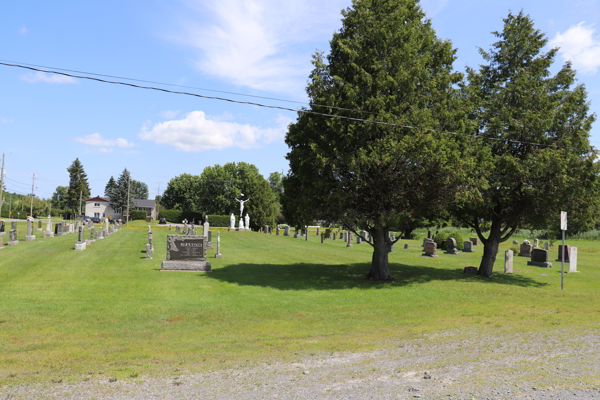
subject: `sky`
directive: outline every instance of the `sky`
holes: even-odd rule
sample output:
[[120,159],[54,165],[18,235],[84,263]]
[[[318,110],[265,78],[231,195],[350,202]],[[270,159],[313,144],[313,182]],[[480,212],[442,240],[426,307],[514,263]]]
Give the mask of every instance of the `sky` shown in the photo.
[[[36,1],[4,2],[0,12],[0,60],[31,64],[157,82],[153,86],[205,95],[293,108],[302,107],[307,100],[305,89],[311,69],[311,55],[318,50],[328,52],[331,35],[341,27],[341,10],[351,6],[351,0],[132,0],[93,2],[56,2]],[[293,112],[95,82],[0,65],[0,153],[5,153],[6,185],[10,192],[30,194],[35,173],[35,195],[49,199],[57,186],[68,186],[67,168],[78,157],[88,176],[92,195],[102,195],[110,176],[118,177],[126,167],[135,179],[148,184],[151,198],[163,192],[169,180],[183,173],[200,174],[206,166],[244,161],[256,165],[264,176],[288,170],[284,139],[288,124],[297,118]],[[548,48],[560,46],[554,73],[569,59],[577,71],[578,82],[586,85],[592,113],[600,108],[600,25],[600,0],[421,0],[421,6],[431,20],[439,38],[451,40],[458,53],[454,69],[464,72],[466,66],[476,68],[483,62],[477,48],[489,49],[495,39],[491,32],[502,30],[503,17],[523,10],[549,38]],[[600,128],[595,124],[590,142],[600,148]],[[207,91],[202,89],[279,99],[283,101]]]

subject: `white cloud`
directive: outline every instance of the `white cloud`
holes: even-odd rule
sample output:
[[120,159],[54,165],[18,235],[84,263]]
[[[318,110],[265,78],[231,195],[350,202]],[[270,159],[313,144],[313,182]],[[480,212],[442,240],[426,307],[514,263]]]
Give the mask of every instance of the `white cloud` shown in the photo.
[[12,119],[4,118],[5,117],[0,117],[0,123],[4,123],[4,124],[12,122]]
[[75,140],[81,143],[94,146],[109,147],[116,147],[127,148],[135,146],[135,144],[130,142],[125,139],[121,138],[113,139],[106,139],[102,137],[99,133],[96,133],[80,137],[75,138]]
[[112,153],[114,149],[112,148],[111,148],[102,147],[98,149],[99,152],[104,153]]
[[247,149],[255,147],[282,139],[286,131],[288,124],[293,120],[283,116],[277,117],[277,128],[262,128],[246,124],[241,124],[222,120],[222,116],[216,117],[207,117],[203,111],[194,111],[187,114],[184,119],[162,122],[150,127],[150,123],[146,122],[142,127],[138,137],[144,140],[150,140],[160,144],[173,145],[176,149],[188,152],[195,152],[209,150],[221,150],[232,147]]
[[25,36],[23,35],[27,35],[28,31],[28,28],[24,26],[22,26],[19,30],[19,34]]
[[66,84],[75,83],[78,81],[74,78],[62,75],[55,74],[51,74],[38,71],[38,72],[28,74],[21,76],[21,79],[27,82],[32,83],[42,82],[51,83]]
[[160,116],[166,119],[172,119],[176,117],[180,112],[179,110],[168,110],[160,112]]
[[179,43],[200,51],[200,55],[196,60],[196,66],[205,74],[239,85],[261,90],[292,94],[296,96],[303,96],[308,75],[312,69],[311,56],[317,46],[325,47],[333,32],[340,27],[340,10],[349,5],[349,0],[332,0],[325,2],[317,0],[292,1],[266,0],[189,0],[183,3],[188,5],[185,16],[181,16],[175,21],[180,32],[174,35]]
[[583,21],[578,24],[573,26],[563,33],[558,32],[554,38],[548,43],[552,47],[560,47],[559,53],[565,61],[571,60],[575,69],[583,73],[590,74],[595,74],[600,66],[600,41],[596,34],[596,30],[589,26],[585,26]]

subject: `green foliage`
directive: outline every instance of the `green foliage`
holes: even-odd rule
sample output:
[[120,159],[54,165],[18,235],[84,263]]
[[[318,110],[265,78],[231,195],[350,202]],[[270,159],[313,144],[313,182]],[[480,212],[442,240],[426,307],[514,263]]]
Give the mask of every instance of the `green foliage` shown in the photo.
[[283,174],[278,172],[274,172],[270,174],[269,175],[268,179],[269,185],[275,196],[277,201],[279,202],[284,189],[283,186]]
[[416,232],[411,232],[411,234],[409,238],[410,240],[414,240],[417,241],[421,238],[420,237]]
[[464,241],[460,232],[456,231],[454,231],[448,235],[448,238],[454,238],[456,242],[456,246],[458,250],[463,250],[464,248]]
[[[469,142],[471,146],[478,147],[482,164],[490,164],[477,176],[481,179],[477,191],[461,193],[458,201],[453,209],[456,217],[476,230],[487,222],[490,230],[488,238],[495,245],[506,240],[519,228],[547,229],[559,222],[559,212],[565,205],[581,222],[582,227],[589,226],[590,215],[597,215],[598,195],[598,169],[590,152],[589,133],[596,116],[589,113],[589,105],[584,85],[576,85],[575,72],[567,62],[553,77],[550,70],[559,49],[544,50],[548,40],[542,32],[534,28],[533,20],[522,12],[517,15],[510,13],[504,21],[504,31],[493,33],[498,39],[489,52],[479,50],[487,63],[478,70],[468,69],[468,84],[463,87],[464,95],[471,103],[472,111],[469,117],[476,123],[478,136],[497,139]],[[493,254],[484,253],[479,273],[491,278],[493,265]],[[540,146],[527,143],[540,143]]]
[[201,212],[189,211],[183,211],[181,214],[181,220],[176,222],[180,223],[182,219],[187,219],[189,224],[194,222],[197,225],[203,224],[204,220],[204,215],[206,215]]
[[52,201],[52,207],[60,209],[66,209],[67,205],[68,194],[69,188],[68,186],[57,186],[52,196],[51,203]]
[[159,213],[158,218],[165,218],[168,222],[175,223],[180,223],[183,218],[182,217],[182,211],[178,210],[174,210],[162,209]]
[[[112,195],[110,201],[111,206],[116,212],[120,212],[122,216],[125,215],[127,211],[128,205],[131,212],[135,207],[133,200],[133,197],[130,192],[128,197],[128,189],[131,179],[131,175],[129,171],[125,168],[119,177],[116,183],[116,187],[113,188],[111,193]],[[129,204],[127,201],[129,196]]]
[[520,245],[511,245],[510,249],[513,251],[513,256],[518,256],[520,252]]
[[[82,165],[78,158],[76,158],[67,170],[69,174],[69,187],[66,196],[65,202],[71,209],[78,212],[79,211],[80,201],[89,198],[90,190],[86,174]],[[82,214],[84,211],[85,203],[81,202]]]
[[[213,227],[229,227],[230,225],[230,215],[208,215],[208,221],[210,226]],[[239,222],[239,217],[234,217],[236,218],[236,222],[234,226],[238,226]]]
[[435,234],[434,240],[437,246],[437,249],[446,249],[446,243],[449,236],[447,232],[439,232],[436,236]]
[[112,198],[116,195],[114,194],[117,189],[117,183],[114,178],[115,177],[111,176],[106,186],[105,187],[104,195],[110,197],[108,198]]
[[132,210],[131,213],[131,220],[145,220],[147,216],[147,211],[137,210]]
[[191,211],[196,209],[196,207],[200,208],[200,200],[199,196],[201,185],[200,177],[185,173],[170,180],[166,189],[163,194],[161,201],[162,206],[172,210],[176,209],[179,210]]
[[148,188],[147,184],[136,180],[132,179],[130,185],[130,194],[131,198],[136,199],[140,199],[147,200],[148,198]]
[[200,176],[184,174],[170,180],[162,198],[161,203],[164,207],[181,209],[185,211],[202,211],[211,215],[229,215],[233,212],[237,216],[239,216],[240,203],[235,199],[249,200],[244,205],[244,215],[249,213],[252,227],[257,228],[266,224],[273,225],[278,211],[277,202],[268,182],[254,165],[241,162],[206,167]]
[[[454,198],[458,184],[470,189],[469,180],[476,167],[465,153],[462,143],[448,135],[417,129],[409,129],[324,117],[312,114],[300,114],[294,124],[290,125],[286,139],[290,151],[287,156],[291,170],[285,178],[282,200],[283,213],[289,223],[302,225],[316,219],[332,223],[341,221],[344,225],[383,231],[379,238],[384,238],[397,220],[417,219],[435,213]],[[314,67],[307,90],[311,103],[363,110],[374,114],[367,117],[375,121],[426,128],[462,131],[469,126],[459,93],[452,87],[462,80],[462,74],[453,72],[455,52],[450,42],[438,39],[429,21],[415,0],[391,0],[383,1],[357,0],[345,11],[340,32],[334,34],[326,63],[323,53],[317,53],[313,58]],[[377,262],[370,271],[382,271],[376,279],[387,279],[387,261]],[[331,108],[327,112],[347,116],[347,112]],[[375,248],[385,252],[385,243],[375,242]],[[313,110],[322,113],[322,106]],[[464,173],[467,166],[471,175]]]

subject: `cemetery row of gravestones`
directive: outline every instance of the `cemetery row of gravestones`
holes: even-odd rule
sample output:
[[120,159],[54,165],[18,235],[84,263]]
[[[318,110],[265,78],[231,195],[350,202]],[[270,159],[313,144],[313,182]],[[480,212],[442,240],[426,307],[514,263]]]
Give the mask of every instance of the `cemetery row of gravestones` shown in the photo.
[[[98,240],[109,236],[121,229],[119,223],[115,221],[114,225],[110,225],[106,217],[103,229],[97,231],[92,222],[85,223],[81,221],[77,221],[73,223],[57,222],[53,231],[51,218],[49,218],[46,227],[47,228],[44,232],[42,228],[42,221],[38,220],[38,226],[37,231],[43,231],[44,238],[67,235],[73,233],[77,233],[77,239],[74,250],[81,251],[85,250],[87,246]],[[11,229],[8,233],[8,240],[7,245],[11,246],[17,245],[21,242],[17,239],[18,232],[17,227],[17,221],[11,222]],[[27,235],[25,235],[25,241],[36,241],[36,236],[33,230],[34,220],[27,220]],[[5,221],[0,221],[0,249],[4,249]],[[89,239],[85,239],[86,233],[86,226],[89,233]]]
[[[519,256],[532,259],[526,263],[530,266],[537,266],[547,268],[552,268],[552,264],[549,260],[548,254],[549,252],[549,243],[545,241],[543,249],[539,247],[539,240],[535,239],[533,246],[527,239],[520,246]],[[573,273],[577,273],[577,247],[565,245],[565,246],[560,245],[558,248],[558,257],[556,261],[563,261],[563,251],[565,252],[564,261],[568,263],[569,268],[568,272]],[[423,243],[424,251],[423,256],[432,257],[436,257],[437,244],[431,238],[425,238]],[[505,251],[504,264],[504,273],[513,273],[513,261],[514,251],[510,249]],[[447,245],[447,250],[444,254],[456,255],[460,254],[456,249],[456,242],[454,238],[448,238]],[[470,240],[464,242],[464,252],[476,252],[472,247],[478,245],[478,238],[470,238]],[[514,240],[512,245],[519,245],[518,241]]]

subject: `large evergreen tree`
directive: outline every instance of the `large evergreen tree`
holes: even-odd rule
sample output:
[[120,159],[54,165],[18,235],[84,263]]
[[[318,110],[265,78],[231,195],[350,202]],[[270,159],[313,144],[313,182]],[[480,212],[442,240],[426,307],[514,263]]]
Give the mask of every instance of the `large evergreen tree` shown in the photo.
[[[478,141],[481,152],[487,151],[491,158],[491,166],[481,174],[482,183],[477,193],[472,196],[463,196],[454,208],[456,217],[475,229],[485,247],[479,270],[480,275],[491,277],[499,245],[521,227],[544,229],[554,221],[558,222],[560,210],[565,210],[581,219],[583,214],[593,215],[597,203],[596,174],[588,138],[595,115],[589,115],[585,87],[581,85],[575,86],[575,72],[567,62],[553,77],[549,71],[559,49],[541,53],[548,41],[542,32],[536,29],[531,18],[521,13],[517,15],[509,14],[505,20],[503,32],[493,32],[498,39],[489,52],[479,50],[487,63],[477,71],[468,69],[468,85],[464,89],[473,106],[472,118],[477,124],[476,134],[487,139]],[[482,228],[484,223],[490,230],[486,237]]]
[[[119,177],[116,182],[116,186],[112,190],[112,195],[110,200],[111,206],[116,212],[120,212],[122,216],[126,214],[127,210],[128,189],[130,190],[131,179],[131,175],[129,171],[125,168]],[[133,197],[129,191],[129,209],[133,210],[135,206],[133,201]]]
[[[469,186],[461,164],[468,162],[469,157],[461,157],[460,143],[449,135],[426,131],[422,128],[464,130],[464,111],[459,96],[452,87],[462,80],[462,74],[451,71],[456,52],[450,42],[439,39],[416,0],[354,0],[351,8],[343,11],[343,23],[339,33],[334,34],[326,64],[323,55],[317,52],[307,91],[310,99],[310,111],[407,126],[403,127],[359,122],[304,113],[290,127],[285,141],[291,149],[287,156],[292,169],[284,181],[282,204],[286,221],[299,225],[316,219],[343,223],[346,228],[356,231],[361,228],[370,232],[374,249],[371,270],[366,277],[378,280],[392,279],[388,265],[389,230],[393,224],[425,214],[454,198],[457,186],[461,183],[467,191]],[[362,110],[362,114],[339,108]]]
[[112,198],[114,196],[113,194],[117,187],[117,183],[113,176],[111,176],[106,186],[105,187],[104,195],[110,198]]
[[69,174],[69,190],[68,188],[66,203],[74,212],[79,211],[80,201],[89,198],[90,190],[86,174],[82,164],[78,158],[75,159],[67,170]]

